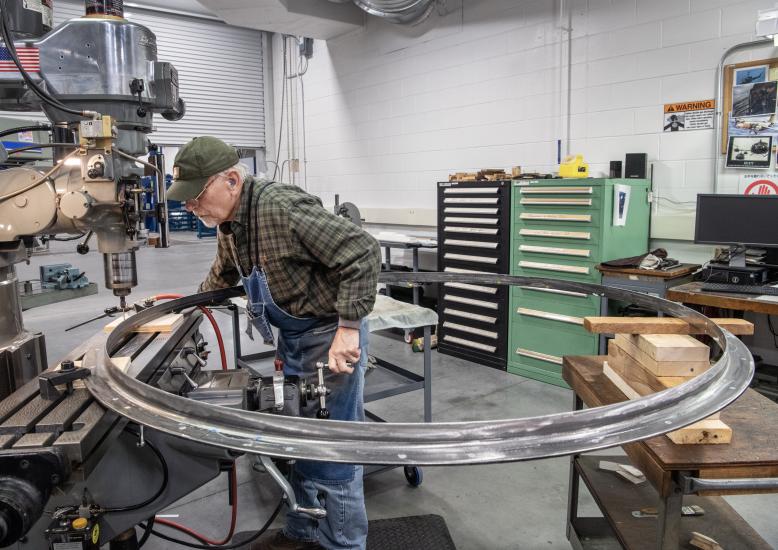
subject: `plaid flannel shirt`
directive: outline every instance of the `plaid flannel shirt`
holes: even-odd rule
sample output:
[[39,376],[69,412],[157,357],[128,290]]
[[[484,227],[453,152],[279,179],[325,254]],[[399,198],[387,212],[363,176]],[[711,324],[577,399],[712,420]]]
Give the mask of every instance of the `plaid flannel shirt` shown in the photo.
[[[323,208],[320,200],[296,186],[273,183],[250,177],[244,181],[235,221],[222,223],[218,232],[217,255],[207,276],[199,288],[200,292],[233,286],[240,281],[240,273],[235,264],[236,258],[244,275],[249,275],[254,265],[264,269],[274,301],[289,314],[300,317],[321,317],[338,315],[342,324],[352,324],[370,313],[375,301],[377,281],[381,263],[380,246],[372,236],[346,219],[334,215]],[[250,194],[253,202],[252,219],[248,220]],[[259,254],[257,259],[257,238]]]

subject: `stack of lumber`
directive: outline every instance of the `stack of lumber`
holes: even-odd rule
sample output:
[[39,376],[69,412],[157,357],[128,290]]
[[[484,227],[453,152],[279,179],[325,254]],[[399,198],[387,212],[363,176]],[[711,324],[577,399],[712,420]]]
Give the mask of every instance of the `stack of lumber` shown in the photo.
[[477,172],[459,172],[449,175],[449,181],[487,181],[508,180],[512,179],[512,176],[502,169],[483,169]]
[[[683,320],[671,318],[643,318],[585,317],[584,326],[589,332],[614,334],[615,338],[609,341],[607,359],[604,364],[603,373],[627,398],[634,399],[679,385],[704,372],[710,367],[710,348],[689,334],[698,331]],[[717,413],[701,421],[676,431],[671,432],[665,435],[676,444],[723,444],[731,442],[732,430]],[[736,334],[753,334],[753,325],[741,319],[714,319],[720,326]]]

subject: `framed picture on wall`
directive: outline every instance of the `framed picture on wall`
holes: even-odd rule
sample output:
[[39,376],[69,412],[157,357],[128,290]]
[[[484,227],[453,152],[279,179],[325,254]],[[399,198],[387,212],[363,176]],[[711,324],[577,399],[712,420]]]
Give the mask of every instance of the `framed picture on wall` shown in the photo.
[[726,164],[727,167],[741,168],[770,168],[773,136],[762,136],[730,136]]
[[734,75],[734,85],[740,85],[764,82],[768,80],[768,75],[769,65],[761,65],[759,66],[747,67],[740,69],[736,69]]

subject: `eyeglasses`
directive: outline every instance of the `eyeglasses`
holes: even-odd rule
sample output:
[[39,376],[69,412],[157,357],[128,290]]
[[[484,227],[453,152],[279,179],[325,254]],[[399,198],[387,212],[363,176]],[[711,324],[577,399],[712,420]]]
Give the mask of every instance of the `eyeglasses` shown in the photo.
[[193,210],[198,207],[202,198],[211,184],[219,178],[215,177],[208,181],[202,190],[195,198],[186,200],[184,206],[190,210]]

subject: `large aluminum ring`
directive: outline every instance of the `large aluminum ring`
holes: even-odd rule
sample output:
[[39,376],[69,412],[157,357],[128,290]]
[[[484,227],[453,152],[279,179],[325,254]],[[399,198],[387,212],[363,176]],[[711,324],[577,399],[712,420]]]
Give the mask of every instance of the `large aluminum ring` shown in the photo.
[[746,390],[754,372],[753,358],[744,344],[701,314],[676,303],[639,293],[580,283],[502,275],[434,273],[382,273],[381,282],[443,283],[448,282],[500,285],[515,285],[595,294],[644,306],[685,320],[713,339],[721,349],[721,356],[708,371],[679,386],[635,400],[597,408],[527,418],[468,422],[420,423],[361,423],[304,419],[230,409],[180,397],[149,386],[124,374],[108,356],[135,327],[177,309],[220,302],[243,293],[237,288],[204,293],[164,303],[141,312],[118,325],[102,347],[91,348],[83,362],[95,370],[86,380],[87,387],[102,405],[135,422],[172,435],[233,450],[287,458],[349,463],[399,465],[445,465],[508,462],[572,454],[617,446],[672,431],[702,419],[727,406]]

